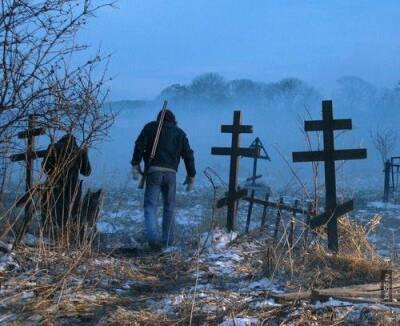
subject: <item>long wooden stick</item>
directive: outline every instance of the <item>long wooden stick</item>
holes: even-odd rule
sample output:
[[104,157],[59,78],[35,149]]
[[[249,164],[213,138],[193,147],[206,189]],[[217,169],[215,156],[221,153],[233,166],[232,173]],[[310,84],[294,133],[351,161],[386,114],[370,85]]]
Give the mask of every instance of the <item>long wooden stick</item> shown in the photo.
[[147,167],[144,171],[138,187],[139,189],[143,189],[146,182],[148,171],[153,160],[154,160],[156,153],[160,137],[161,132],[164,122],[168,102],[165,99],[163,106],[158,124],[154,142],[152,146],[152,149]]

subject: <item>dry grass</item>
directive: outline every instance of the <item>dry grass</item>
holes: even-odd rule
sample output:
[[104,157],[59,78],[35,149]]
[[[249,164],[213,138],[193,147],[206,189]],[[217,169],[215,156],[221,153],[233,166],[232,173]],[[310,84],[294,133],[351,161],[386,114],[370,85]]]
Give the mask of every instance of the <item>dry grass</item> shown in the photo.
[[365,226],[350,221],[348,217],[344,217],[339,220],[339,238],[340,248],[339,252],[335,254],[329,251],[326,247],[326,236],[324,230],[319,230],[314,234],[314,238],[306,250],[299,246],[292,249],[287,247],[287,240],[278,245],[270,241],[266,243],[262,259],[263,263],[262,268],[265,273],[277,278],[290,279],[290,283],[294,286],[311,289],[315,287],[324,288],[366,283],[377,282],[380,280],[380,273],[385,264],[384,260],[380,257],[373,246],[369,241],[367,237],[379,223],[379,217],[376,217]]
[[122,307],[117,307],[117,309],[109,314],[105,320],[106,325],[125,325],[142,326],[165,325],[175,325],[179,322],[170,319],[164,315],[154,313],[147,311],[136,311],[128,310]]
[[[215,325],[227,318],[251,316],[267,323],[306,325],[317,325],[344,324],[344,314],[334,307],[320,311],[308,306],[295,306],[289,305],[260,307],[253,304],[268,299],[268,290],[257,293],[234,290],[223,286],[225,280],[223,275],[213,275],[207,282],[216,286],[209,291],[203,289],[200,297],[193,288],[196,269],[203,272],[203,284],[210,274],[207,262],[196,260],[197,251],[183,254],[153,255],[132,258],[104,255],[91,250],[64,250],[46,247],[41,249],[20,247],[16,253],[22,270],[18,273],[6,272],[1,275],[3,295],[0,303],[8,307],[9,311],[17,315],[19,320],[34,320],[50,324],[65,322],[71,324],[103,322],[112,325],[181,325],[194,324]],[[326,250],[326,241],[324,233],[313,235],[309,247],[305,251],[300,240],[292,249],[284,239],[278,243],[265,239],[265,230],[259,230],[240,237],[229,245],[227,249],[240,248],[244,259],[234,267],[238,278],[229,280],[239,282],[268,277],[275,281],[284,283],[288,289],[323,288],[378,281],[383,262],[366,237],[379,222],[378,218],[363,226],[342,218],[339,222],[341,251],[335,255]],[[177,309],[171,314],[150,303],[162,304],[164,299],[175,299],[178,295],[183,300],[173,307]],[[135,284],[122,295],[119,291],[129,280]],[[375,320],[387,320],[387,315],[379,313]],[[268,265],[266,257],[267,250],[269,254]]]

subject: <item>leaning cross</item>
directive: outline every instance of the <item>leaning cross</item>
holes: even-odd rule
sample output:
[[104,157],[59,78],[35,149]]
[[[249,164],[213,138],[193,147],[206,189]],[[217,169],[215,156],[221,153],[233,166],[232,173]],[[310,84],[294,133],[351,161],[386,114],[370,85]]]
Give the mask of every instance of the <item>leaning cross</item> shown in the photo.
[[252,133],[254,128],[250,125],[242,125],[241,122],[242,118],[241,111],[235,111],[234,114],[233,125],[221,125],[221,133],[231,133],[232,135],[231,147],[214,147],[210,150],[212,155],[223,155],[230,156],[230,164],[229,183],[227,197],[220,199],[217,203],[218,208],[225,206],[228,206],[227,217],[227,225],[228,231],[234,230],[236,222],[237,207],[237,203],[240,198],[247,196],[247,189],[238,189],[238,181],[239,161],[241,156],[246,157],[253,157],[258,156],[259,152],[258,148],[240,148],[240,134],[245,133]]
[[328,243],[328,248],[333,251],[338,251],[338,245],[337,218],[353,210],[353,201],[351,200],[341,205],[337,205],[336,185],[335,164],[336,160],[366,159],[367,153],[366,149],[355,149],[335,150],[334,143],[334,130],[352,130],[352,119],[333,119],[332,106],[332,101],[322,101],[323,113],[323,120],[313,121],[305,121],[305,131],[323,131],[324,151],[296,152],[293,153],[293,162],[307,162],[320,161],[324,162],[325,172],[325,184],[326,194],[325,213],[310,219],[310,227],[315,228],[323,225],[327,223]]

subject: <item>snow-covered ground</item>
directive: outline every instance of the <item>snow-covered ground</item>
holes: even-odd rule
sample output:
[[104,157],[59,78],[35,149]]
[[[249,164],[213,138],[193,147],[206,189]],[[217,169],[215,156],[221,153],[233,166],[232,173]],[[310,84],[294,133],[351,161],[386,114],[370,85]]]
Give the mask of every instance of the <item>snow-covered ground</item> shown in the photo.
[[[214,198],[213,188],[206,183],[197,186],[193,192],[187,193],[182,185],[178,184],[177,195],[177,207],[176,214],[177,236],[179,241],[187,242],[188,240],[197,238],[201,234],[210,229],[212,225],[218,225],[222,227],[225,225],[225,213],[224,209],[217,210],[213,220],[212,217],[212,205]],[[108,192],[98,226],[99,232],[111,234],[126,234],[133,238],[139,243],[146,241],[142,204],[143,200],[143,193],[134,187],[123,189],[115,189]],[[373,233],[369,234],[370,239],[383,255],[389,255],[395,244],[400,245],[399,229],[400,225],[400,204],[384,203],[378,200],[379,194],[374,197],[369,194],[365,199],[362,195],[356,195],[355,202],[355,210],[350,213],[350,218],[363,224],[368,223],[376,214],[381,216],[380,224]],[[237,224],[238,232],[243,234],[246,224],[248,205],[245,201],[239,204],[239,211]],[[250,231],[259,227],[263,208],[255,204],[250,225]],[[277,215],[277,209],[267,209],[267,221],[269,232],[273,233]],[[296,217],[296,231],[299,238],[304,231],[305,217],[299,214]],[[294,196],[284,196],[284,203],[293,204],[296,199]],[[284,214],[284,224],[288,228],[290,214]],[[224,194],[224,185],[221,185],[217,195],[218,198]],[[279,201],[279,195],[270,196],[270,201]],[[300,207],[306,207],[307,203],[300,197]],[[263,198],[263,194],[255,194],[259,198]]]

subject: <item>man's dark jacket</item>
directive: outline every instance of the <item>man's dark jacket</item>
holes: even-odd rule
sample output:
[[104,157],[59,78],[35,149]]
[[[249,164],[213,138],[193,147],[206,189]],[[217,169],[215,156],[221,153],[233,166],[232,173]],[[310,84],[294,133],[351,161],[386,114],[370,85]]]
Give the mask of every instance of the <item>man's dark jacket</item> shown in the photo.
[[[162,128],[158,145],[154,160],[152,161],[151,166],[154,166],[168,168],[177,171],[181,157],[183,158],[188,176],[190,177],[194,177],[196,173],[193,152],[190,146],[187,138],[185,132],[173,123],[165,122]],[[146,169],[149,167],[149,160],[157,129],[158,123],[157,121],[153,121],[145,125],[135,143],[135,147],[131,164],[136,165],[140,164],[142,157],[145,163]]]

